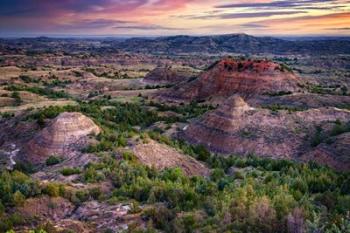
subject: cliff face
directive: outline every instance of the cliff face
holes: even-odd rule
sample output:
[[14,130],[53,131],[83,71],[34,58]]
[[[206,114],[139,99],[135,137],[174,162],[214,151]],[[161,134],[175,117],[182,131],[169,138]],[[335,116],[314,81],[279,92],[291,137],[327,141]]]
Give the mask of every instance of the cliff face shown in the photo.
[[26,159],[32,163],[39,163],[45,161],[48,156],[55,155],[66,156],[65,153],[72,149],[80,148],[86,144],[85,141],[86,137],[90,134],[97,134],[100,132],[100,128],[89,118],[80,113],[71,113],[65,112],[56,117],[48,126],[39,132],[29,141],[25,147]]
[[285,67],[267,60],[237,60],[230,58],[226,58],[212,65],[208,70],[204,72],[196,79],[189,83],[181,84],[166,92],[162,96],[169,99],[188,100],[204,100],[213,97],[221,96],[222,97],[228,97],[234,94],[238,93],[245,97],[267,94],[290,93],[295,92],[300,90],[298,84],[302,81]]
[[255,109],[248,106],[241,97],[236,96],[232,96],[217,109],[206,114],[199,119],[192,122],[181,134],[187,141],[198,144],[202,144],[212,151],[227,154],[238,154],[243,155],[254,154],[262,156],[272,156],[278,158],[297,158],[312,149],[311,144],[312,137],[315,135],[316,126],[325,125],[338,120],[345,122],[350,118],[350,111],[333,108],[323,108],[291,113],[287,111],[272,112],[266,109]]

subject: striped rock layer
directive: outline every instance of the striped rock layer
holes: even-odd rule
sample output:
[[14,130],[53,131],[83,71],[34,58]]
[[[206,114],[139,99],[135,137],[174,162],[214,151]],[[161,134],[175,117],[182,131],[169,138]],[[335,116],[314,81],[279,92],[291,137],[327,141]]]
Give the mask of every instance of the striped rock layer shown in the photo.
[[276,63],[266,60],[237,60],[230,58],[226,58],[212,65],[208,70],[204,72],[196,79],[188,83],[180,84],[169,90],[161,94],[161,97],[172,100],[205,100],[212,97],[228,97],[234,94],[239,94],[245,97],[267,94],[290,93],[300,91],[300,87],[301,80],[286,68]]
[[347,122],[350,117],[350,111],[333,108],[329,108],[311,109],[306,111],[298,112],[279,111],[275,112],[265,109],[255,109],[248,106],[241,97],[235,95],[231,97],[215,110],[207,113],[200,118],[195,120],[186,127],[181,134],[183,138],[192,143],[205,145],[209,149],[214,152],[225,154],[236,154],[243,155],[254,154],[264,156],[279,158],[297,158],[312,149],[311,144],[312,137],[315,136],[316,126],[330,124],[337,120]]
[[100,134],[100,129],[91,119],[80,113],[74,112],[64,112],[51,121],[49,125],[35,135],[26,145],[25,150],[27,157],[26,159],[35,164],[45,161],[51,155],[67,156],[66,153],[73,149],[80,148],[86,144],[85,140],[89,134]]

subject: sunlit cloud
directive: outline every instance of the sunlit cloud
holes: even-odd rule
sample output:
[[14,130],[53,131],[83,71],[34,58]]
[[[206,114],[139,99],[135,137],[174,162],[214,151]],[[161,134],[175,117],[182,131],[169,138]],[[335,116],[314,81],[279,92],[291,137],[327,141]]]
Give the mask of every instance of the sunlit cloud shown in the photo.
[[350,0],[252,0],[246,1],[230,0],[73,0],[0,0],[0,36],[33,34],[38,35],[53,35],[57,33],[69,35],[146,35],[205,34],[240,33],[247,33],[259,35],[296,34],[320,34],[349,35],[350,31],[345,29],[349,26],[348,16],[350,9]]

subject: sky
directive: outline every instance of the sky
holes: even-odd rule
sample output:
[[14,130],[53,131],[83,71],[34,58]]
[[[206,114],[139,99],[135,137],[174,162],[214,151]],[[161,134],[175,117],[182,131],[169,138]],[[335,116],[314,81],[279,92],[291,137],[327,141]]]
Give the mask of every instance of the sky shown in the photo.
[[226,0],[0,0],[0,37],[37,36],[155,36],[178,35],[201,35],[243,33],[260,36],[270,35],[275,36],[304,36],[321,35],[326,36],[339,35],[350,36],[350,0],[296,0],[292,1],[286,0]]

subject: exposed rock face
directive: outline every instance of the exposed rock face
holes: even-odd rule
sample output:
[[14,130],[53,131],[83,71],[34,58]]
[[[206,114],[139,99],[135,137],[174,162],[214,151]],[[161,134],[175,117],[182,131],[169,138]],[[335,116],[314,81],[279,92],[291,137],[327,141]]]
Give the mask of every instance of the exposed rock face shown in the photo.
[[313,150],[307,153],[302,156],[302,160],[309,161],[315,161],[318,163],[332,167],[338,170],[349,171],[350,169],[350,132],[344,133],[333,138],[330,143],[322,143]]
[[180,153],[174,149],[162,144],[156,142],[151,139],[149,143],[143,144],[139,144],[135,146],[133,151],[136,156],[140,161],[148,166],[153,167],[160,170],[167,168],[171,168],[178,167],[182,169],[185,174],[192,176],[196,175],[201,176],[206,176],[210,173],[208,168],[203,164],[194,159],[189,156],[184,155]]
[[82,204],[74,213],[71,217],[72,219],[76,219],[82,222],[87,222],[93,226],[91,227],[97,230],[93,232],[104,232],[108,229],[113,230],[113,232],[121,232],[127,230],[128,226],[131,222],[140,221],[140,216],[136,216],[128,215],[130,209],[130,205],[121,205],[123,204],[112,205],[105,203],[100,203],[96,201],[89,201]]
[[265,60],[237,60],[230,58],[226,58],[216,63],[206,71],[201,74],[198,78],[189,83],[181,84],[162,94],[163,98],[175,100],[204,100],[210,97],[228,97],[236,93],[238,93],[245,97],[265,94],[288,93],[300,90],[299,84],[301,80],[281,65]]
[[158,67],[148,73],[144,79],[145,82],[151,84],[175,84],[180,82],[185,81],[192,77],[196,75],[197,74],[188,68],[182,67],[184,68],[175,68],[171,66],[164,66],[162,67]]
[[56,117],[48,126],[41,131],[35,135],[33,139],[29,141],[25,147],[26,159],[32,163],[39,163],[45,161],[48,156],[53,155],[59,155],[67,157],[66,153],[71,150],[80,148],[86,144],[86,139],[88,135],[93,134],[98,134],[100,131],[100,129],[92,120],[80,113],[75,112],[71,113],[65,112]]
[[104,232],[108,229],[114,232],[121,232],[127,230],[129,224],[136,223],[139,225],[143,224],[140,214],[129,214],[130,206],[125,204],[119,204],[113,205],[105,203],[101,203],[96,201],[86,201],[77,208],[70,202],[68,200],[61,197],[53,197],[43,196],[36,198],[31,198],[25,201],[24,206],[16,208],[16,213],[19,213],[24,219],[31,220],[35,219],[39,223],[51,222],[57,229],[64,230],[74,230],[74,232],[81,232],[85,233],[96,232]]
[[181,133],[184,138],[192,143],[203,144],[213,151],[225,154],[240,154],[242,155],[253,154],[265,156],[273,156],[277,158],[296,158],[300,156],[311,149],[311,141],[315,133],[316,126],[322,126],[338,120],[345,122],[350,118],[350,111],[333,108],[327,108],[313,109],[301,112],[288,113],[287,111],[272,112],[265,109],[255,109],[251,108],[238,96],[232,96],[222,105],[219,108],[204,115],[199,119],[194,121]]

